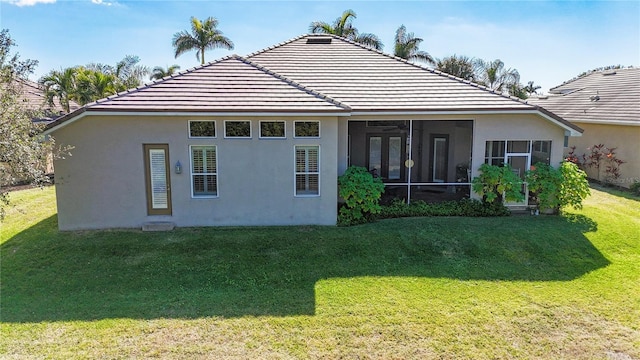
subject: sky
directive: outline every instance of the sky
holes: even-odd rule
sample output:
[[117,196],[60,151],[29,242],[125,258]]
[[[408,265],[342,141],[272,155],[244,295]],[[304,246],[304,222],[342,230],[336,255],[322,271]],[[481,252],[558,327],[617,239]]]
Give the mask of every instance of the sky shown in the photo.
[[0,0],[0,28],[7,29],[18,46],[13,49],[21,58],[38,60],[39,64],[31,79],[35,80],[52,70],[91,63],[115,64],[127,55],[137,55],[143,65],[150,67],[178,64],[183,71],[199,65],[194,50],[175,59],[171,39],[176,32],[190,29],[189,19],[193,16],[202,19],[212,16],[219,20],[218,28],[236,44],[234,50],[216,49],[205,52],[207,62],[232,54],[246,55],[306,33],[312,21],[332,22],[347,9],[353,9],[357,15],[354,24],[360,32],[377,34],[385,45],[383,52],[392,53],[395,31],[403,23],[409,32],[424,40],[419,47],[437,59],[455,54],[488,60],[501,59],[506,67],[518,69],[523,85],[532,80],[545,92],[587,70],[609,65],[640,66],[640,1],[333,1],[200,1],[54,0]]

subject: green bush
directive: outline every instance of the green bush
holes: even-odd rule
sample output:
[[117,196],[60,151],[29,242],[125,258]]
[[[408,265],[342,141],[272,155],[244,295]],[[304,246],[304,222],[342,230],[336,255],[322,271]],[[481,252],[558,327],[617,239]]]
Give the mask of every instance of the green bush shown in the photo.
[[590,195],[590,189],[586,173],[582,170],[580,170],[576,164],[566,161],[561,163],[559,170],[562,176],[563,181],[558,195],[560,207],[567,206],[571,206],[575,209],[581,209],[583,200]]
[[380,213],[381,209],[379,201],[384,190],[384,185],[379,178],[375,178],[363,167],[351,166],[338,178],[339,192],[339,196],[346,202],[339,208],[338,221],[338,225],[351,225],[368,222],[374,219],[373,215]]
[[558,196],[563,183],[563,177],[560,171],[545,163],[536,163],[526,174],[526,179],[529,191],[538,199],[538,207],[541,209],[550,209],[557,210],[560,206],[560,199]]
[[635,195],[636,195],[640,196],[640,181],[636,180],[635,179],[633,183],[630,187],[631,192]]
[[455,216],[478,217],[507,216],[511,214],[503,204],[484,203],[480,201],[472,199],[464,199],[457,201],[450,201],[430,204],[420,200],[414,201],[408,204],[401,200],[396,200],[389,205],[383,206],[379,218],[385,218],[413,217],[428,216]]
[[566,161],[557,169],[543,163],[537,163],[527,173],[526,177],[529,189],[534,193],[538,199],[539,208],[544,209],[552,209],[557,210],[565,206],[571,206],[579,210],[582,206],[582,202],[590,193],[589,186],[585,172],[579,169],[577,165],[568,161]]
[[520,202],[524,201],[524,196],[521,191],[522,180],[515,174],[514,174],[510,165],[498,166],[486,164],[482,164],[479,169],[482,173],[472,180],[472,190],[482,197],[483,202],[496,204],[501,204],[505,201],[512,202]]

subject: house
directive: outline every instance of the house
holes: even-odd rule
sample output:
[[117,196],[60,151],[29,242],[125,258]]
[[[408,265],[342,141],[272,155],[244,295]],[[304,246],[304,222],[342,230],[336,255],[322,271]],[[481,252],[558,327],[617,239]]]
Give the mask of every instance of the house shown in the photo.
[[332,35],[304,35],[244,57],[234,55],[84,106],[49,125],[46,133],[55,136],[57,143],[74,146],[73,156],[55,162],[59,228],[63,230],[126,227],[138,227],[150,222],[169,222],[179,226],[195,226],[336,224],[338,199],[337,178],[350,165],[364,166],[385,181],[387,198],[435,200],[470,196],[470,180],[483,162],[510,163],[522,177],[532,162],[545,161],[555,165],[563,159],[563,137],[580,135],[580,128],[545,110],[454,77],[419,66]]
[[[48,123],[65,114],[66,113],[60,105],[55,103],[51,105],[46,102],[45,92],[39,84],[25,79],[19,79],[17,80],[20,84],[20,88],[21,94],[20,99],[28,110],[33,111],[34,115],[32,121],[35,123]],[[81,107],[73,101],[70,101],[70,110],[73,111]]]
[[[25,79],[18,78],[13,81],[11,85],[16,90],[18,95],[17,99],[20,103],[21,108],[25,110],[34,124],[43,125],[51,122],[65,113],[63,109],[58,104],[51,105],[46,102],[45,92],[39,84]],[[9,165],[0,162],[0,186],[7,186],[31,182],[33,179],[25,177],[15,178],[11,171],[7,171],[4,167]],[[46,160],[42,162],[42,169],[46,175],[53,173],[53,156],[49,154]],[[73,111],[81,107],[71,100],[70,106]]]
[[[550,90],[550,94],[536,99],[529,99],[531,103],[538,105],[583,128],[584,132],[583,137],[571,138],[568,145],[575,146],[575,155],[590,154],[589,147],[602,144],[609,148],[616,148],[616,157],[626,162],[620,166],[621,177],[613,181],[617,185],[629,188],[636,181],[640,181],[640,68],[626,68],[593,72],[589,74],[564,83]],[[602,163],[599,175],[596,168],[586,168],[588,175],[594,179],[604,179],[606,162]]]

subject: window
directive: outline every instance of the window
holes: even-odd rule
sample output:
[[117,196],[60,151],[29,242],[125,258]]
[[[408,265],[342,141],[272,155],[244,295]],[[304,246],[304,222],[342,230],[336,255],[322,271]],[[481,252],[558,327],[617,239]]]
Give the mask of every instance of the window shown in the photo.
[[260,121],[260,138],[279,138],[281,139],[286,138],[285,133],[285,121]]
[[215,121],[199,121],[189,120],[189,138],[216,138],[216,132]]
[[534,164],[539,163],[544,163],[550,166],[550,159],[551,141],[532,141],[532,159],[531,163]]
[[505,151],[508,156],[506,157],[521,156],[527,156],[527,153],[531,158],[531,165],[540,162],[547,164],[550,164],[551,141],[538,140],[530,141],[487,141],[485,151],[485,163],[501,166],[505,161]]
[[216,146],[191,146],[191,167],[192,189],[192,197],[215,197],[218,195],[217,182],[217,152]]
[[295,196],[319,196],[319,146],[295,146]]
[[505,141],[486,141],[485,158],[485,163],[492,165],[501,166],[504,164],[505,150]]
[[251,138],[251,121],[224,121],[225,129],[225,138]]
[[294,121],[294,137],[299,138],[320,138],[320,121]]

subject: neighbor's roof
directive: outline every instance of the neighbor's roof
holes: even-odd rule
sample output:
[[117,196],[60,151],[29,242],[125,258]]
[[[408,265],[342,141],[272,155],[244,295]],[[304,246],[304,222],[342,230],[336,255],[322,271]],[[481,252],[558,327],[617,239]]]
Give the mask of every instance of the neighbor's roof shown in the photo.
[[594,72],[590,74],[570,81],[551,89],[551,95],[529,100],[535,104],[541,106],[566,119],[574,122],[640,126],[640,68],[628,68]]
[[176,75],[90,104],[50,125],[50,129],[87,111],[102,112],[118,112],[263,113],[292,113],[343,114],[348,115],[370,112],[419,113],[438,112],[493,112],[497,113],[528,112],[538,113],[574,133],[583,132],[580,128],[549,112],[515,98],[496,93],[486,88],[441,72],[412,64],[404,60],[360,45],[336,35],[304,35],[244,57],[236,55],[182,72]]
[[[39,112],[33,120],[35,122],[50,122],[66,113],[59,103],[54,102],[53,106],[49,105],[46,101],[45,93],[39,84],[25,79],[18,79],[21,93],[20,98],[26,108],[32,111]],[[73,111],[78,109],[81,107],[76,103],[72,101],[70,103],[70,110]]]

